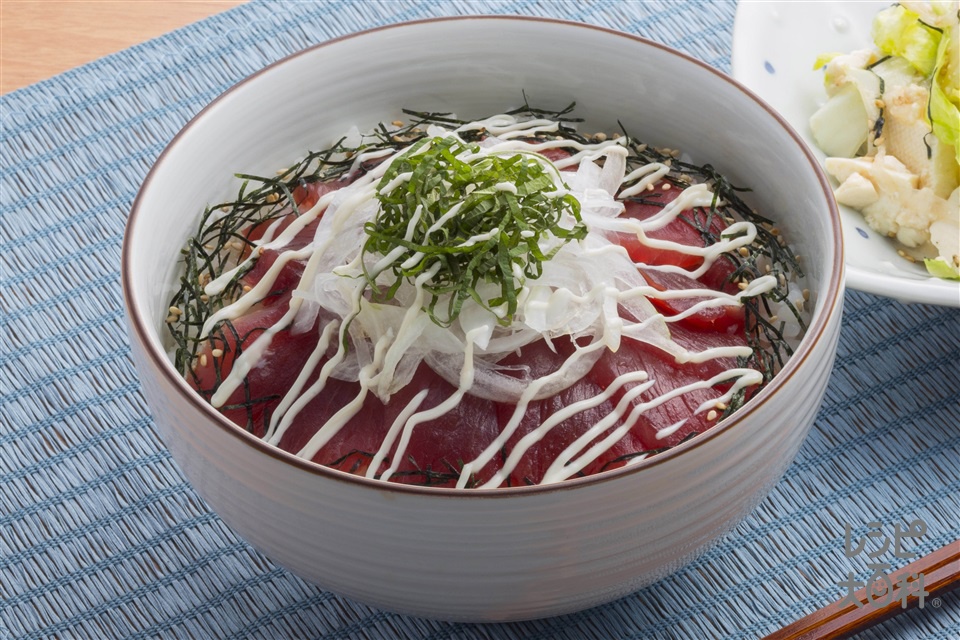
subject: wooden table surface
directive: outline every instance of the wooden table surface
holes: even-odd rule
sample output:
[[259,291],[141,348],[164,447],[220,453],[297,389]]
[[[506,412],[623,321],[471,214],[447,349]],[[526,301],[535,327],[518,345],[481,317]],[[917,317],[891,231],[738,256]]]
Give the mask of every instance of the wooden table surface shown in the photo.
[[0,94],[4,94],[144,41],[241,4],[239,0],[0,0]]

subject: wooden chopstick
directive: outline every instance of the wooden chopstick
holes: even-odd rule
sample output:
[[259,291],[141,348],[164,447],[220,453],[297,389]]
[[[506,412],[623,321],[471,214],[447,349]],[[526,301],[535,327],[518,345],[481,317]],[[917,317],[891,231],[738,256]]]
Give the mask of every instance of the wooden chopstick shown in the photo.
[[[853,593],[860,603],[867,603],[859,608],[845,597],[765,637],[764,640],[835,640],[849,637],[904,611],[899,589],[887,606],[867,602],[866,596],[868,586]],[[892,585],[905,584],[908,576],[923,574],[924,608],[931,607],[934,600],[960,586],[960,539],[920,558],[899,570],[889,575]],[[907,608],[913,608],[919,605],[919,594],[912,593],[907,596]]]

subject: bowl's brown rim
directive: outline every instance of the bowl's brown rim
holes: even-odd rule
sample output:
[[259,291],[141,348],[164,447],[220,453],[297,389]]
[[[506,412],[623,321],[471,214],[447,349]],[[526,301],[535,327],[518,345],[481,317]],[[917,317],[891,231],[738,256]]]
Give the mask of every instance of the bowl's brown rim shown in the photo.
[[[328,479],[380,491],[452,498],[496,498],[572,490],[580,487],[618,480],[666,463],[687,451],[704,446],[719,435],[735,427],[792,378],[810,355],[814,343],[820,340],[842,301],[844,261],[839,212],[828,180],[816,158],[792,127],[779,113],[752,91],[725,73],[692,56],[646,38],[609,28],[561,19],[511,15],[474,15],[431,18],[386,25],[345,35],[322,42],[282,58],[245,78],[209,103],[180,130],[161,153],[147,175],[133,203],[124,234],[121,261],[123,297],[130,326],[156,366],[186,401],[221,429],[263,453],[303,471]],[[715,75],[749,97],[776,119],[794,140],[817,176],[829,207],[835,265],[823,294],[825,305],[809,327],[797,351],[768,385],[729,418],[703,433],[657,455],[628,466],[554,484],[470,490],[408,485],[367,478],[332,469],[297,456],[267,443],[228,420],[196,394],[177,373],[161,345],[150,339],[150,333],[133,311],[137,306],[131,284],[129,239],[138,220],[141,200],[163,159],[192,126],[217,104],[252,79],[311,51],[372,33],[437,22],[474,21],[478,20],[539,22],[600,31],[615,37],[623,37],[679,57]]]

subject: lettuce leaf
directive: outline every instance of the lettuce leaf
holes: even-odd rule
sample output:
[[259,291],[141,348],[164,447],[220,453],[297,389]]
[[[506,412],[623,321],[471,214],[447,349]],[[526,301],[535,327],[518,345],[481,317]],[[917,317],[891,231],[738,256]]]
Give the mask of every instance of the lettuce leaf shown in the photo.
[[954,146],[956,160],[960,165],[960,71],[958,63],[960,56],[959,32],[954,28],[947,27],[943,34],[939,46],[931,84],[928,114],[934,134],[943,142]]
[[917,14],[900,5],[896,5],[877,13],[872,26],[872,36],[877,47],[885,54],[903,57],[925,76],[930,76],[935,66],[942,33],[921,22]]
[[933,276],[940,278],[954,280],[960,280],[960,270],[950,264],[942,258],[936,258],[934,259],[925,259],[924,262],[928,272]]
[[876,45],[884,54],[901,57],[906,60],[930,82],[930,98],[927,107],[927,116],[934,134],[943,143],[954,147],[957,162],[960,163],[960,81],[958,33],[946,13],[950,4],[942,5],[933,3],[923,9],[928,19],[935,19],[940,28],[926,24],[918,13],[903,5],[896,5],[877,13],[873,23],[872,34]]
[[813,70],[818,70],[822,68],[835,58],[844,54],[837,52],[832,52],[828,53],[825,53],[818,55],[814,62]]

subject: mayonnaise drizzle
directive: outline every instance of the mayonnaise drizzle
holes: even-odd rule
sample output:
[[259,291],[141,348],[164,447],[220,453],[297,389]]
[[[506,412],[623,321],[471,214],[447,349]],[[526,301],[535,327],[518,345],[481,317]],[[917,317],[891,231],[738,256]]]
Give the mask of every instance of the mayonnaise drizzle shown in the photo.
[[[353,170],[372,158],[385,160],[346,187],[326,194],[274,238],[276,223],[268,229],[258,246],[281,251],[276,261],[254,288],[207,318],[200,337],[206,337],[219,321],[236,319],[268,295],[283,266],[294,260],[308,262],[285,315],[247,346],[210,400],[215,408],[223,405],[267,352],[273,336],[292,323],[306,300],[335,314],[334,319],[319,323],[318,343],[272,416],[264,439],[277,446],[299,413],[323,390],[331,377],[355,370],[359,393],[320,427],[297,455],[311,460],[359,412],[371,391],[385,403],[404,384],[422,359],[436,364],[452,357],[460,363],[453,394],[435,406],[420,410],[428,392],[420,391],[399,412],[365,473],[371,478],[390,460],[380,478],[388,481],[400,464],[416,426],[437,418],[455,408],[476,385],[482,397],[506,393],[517,405],[504,429],[475,460],[465,461],[457,486],[462,487],[498,454],[516,431],[530,402],[566,389],[588,370],[605,349],[618,350],[621,336],[650,342],[673,354],[679,363],[750,355],[747,347],[719,347],[691,353],[670,339],[667,325],[708,307],[740,305],[742,298],[768,292],[778,284],[772,276],[757,277],[736,295],[705,289],[658,291],[639,276],[623,248],[605,239],[604,232],[632,233],[649,246],[703,257],[703,265],[692,271],[670,266],[648,267],[699,277],[723,254],[751,244],[757,235],[752,222],[732,223],[719,241],[705,248],[649,238],[646,234],[667,225],[686,209],[711,206],[714,195],[705,184],[691,185],[653,217],[641,221],[615,216],[623,205],[613,199],[623,183],[637,182],[619,193],[620,198],[642,193],[670,172],[667,164],[653,163],[626,173],[624,138],[589,144],[564,139],[531,143],[518,139],[558,130],[558,122],[542,119],[520,121],[509,115],[498,115],[448,131],[432,126],[430,134],[451,135],[484,128],[490,135],[475,155],[529,153],[553,174],[556,197],[570,192],[581,201],[583,220],[593,232],[582,245],[565,244],[552,262],[545,263],[543,277],[537,282],[518,282],[519,317],[505,330],[488,313],[465,306],[460,322],[445,330],[431,322],[423,311],[424,285],[436,273],[439,263],[423,270],[408,289],[397,294],[407,306],[403,312],[366,301],[359,246],[342,246],[346,237],[362,239],[362,225],[376,216],[376,195],[392,192],[410,180],[411,173],[400,174],[377,191],[376,184],[396,157],[409,151],[380,150],[354,157]],[[737,390],[760,383],[762,375],[750,369],[733,368],[713,378],[682,386],[640,403],[637,398],[655,384],[644,371],[625,372],[599,394],[564,407],[518,441],[499,471],[483,487],[499,487],[522,460],[528,450],[562,422],[608,401],[616,393],[629,385],[616,407],[565,449],[548,468],[542,483],[560,482],[582,470],[616,444],[643,413],[694,390],[711,388],[719,382],[732,381],[732,388],[696,412],[730,399]],[[585,346],[575,342],[575,350],[553,373],[523,381],[495,372],[498,358],[537,339],[562,336],[591,339]],[[648,298],[699,298],[691,308],[668,319],[655,311]],[[208,294],[220,293],[256,257],[257,251],[205,287]],[[282,250],[297,234],[318,217],[320,222],[314,241],[300,250]],[[405,254],[402,246],[366,265],[373,277],[386,271]],[[570,157],[552,162],[538,154],[559,147],[576,150]],[[428,231],[434,234],[457,215],[460,205],[454,205]],[[316,380],[305,389],[336,335],[339,348],[321,367]],[[553,278],[556,283],[586,278],[591,282],[575,290],[562,285],[543,284]],[[499,233],[498,229],[466,239],[465,245],[486,241]],[[416,266],[425,256],[418,252],[401,263],[404,269]],[[418,208],[406,230],[409,241],[422,211]],[[617,309],[626,304],[637,319],[627,321]],[[682,421],[661,429],[664,438],[682,426]],[[494,188],[516,193],[516,184],[500,183]],[[434,366],[442,376],[454,376],[446,367]],[[581,190],[567,188],[580,181]],[[580,167],[576,174],[563,169]],[[603,158],[603,168],[592,163]]]

